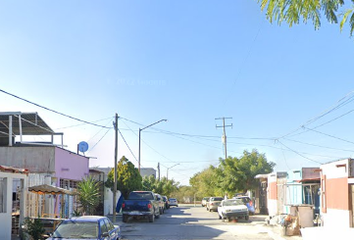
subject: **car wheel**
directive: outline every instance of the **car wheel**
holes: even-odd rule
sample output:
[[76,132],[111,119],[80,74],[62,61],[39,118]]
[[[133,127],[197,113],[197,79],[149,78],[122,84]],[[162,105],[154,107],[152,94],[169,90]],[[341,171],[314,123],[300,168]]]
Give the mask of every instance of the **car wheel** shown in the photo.
[[123,213],[122,220],[124,223],[128,222],[128,215],[124,214]]
[[149,222],[154,222],[155,218],[155,215],[153,214],[149,216]]
[[212,209],[209,209],[209,212],[212,212]]
[[245,220],[248,221],[249,220],[249,216],[245,216]]
[[222,217],[219,213],[218,216],[219,214],[219,219],[222,219]]
[[160,211],[159,210],[154,212],[158,214],[154,215],[157,220],[160,216]]

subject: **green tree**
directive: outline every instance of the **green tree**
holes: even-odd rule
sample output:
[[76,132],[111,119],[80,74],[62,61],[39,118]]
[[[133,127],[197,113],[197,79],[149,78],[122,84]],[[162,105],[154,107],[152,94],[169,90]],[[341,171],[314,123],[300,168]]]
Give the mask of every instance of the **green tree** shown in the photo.
[[170,194],[178,189],[178,187],[179,183],[174,181],[175,180],[167,180],[166,176],[165,178],[164,176],[160,181],[157,179],[152,175],[151,175],[143,178],[142,183],[142,189],[146,191],[152,191],[156,193],[158,193],[164,196],[170,196]]
[[[350,8],[342,9],[345,4],[345,0],[257,0],[260,4],[262,11],[265,10],[267,18],[271,23],[274,21],[280,24],[285,21],[290,27],[295,24],[299,24],[300,20],[301,20],[305,23],[312,21],[316,30],[321,26],[321,14],[323,14],[330,23],[338,24],[338,18],[341,18],[340,29],[342,30],[345,23],[349,18],[350,34],[352,36],[354,28],[354,5],[352,4]],[[350,2],[354,2],[353,0]]]
[[219,181],[215,166],[210,166],[210,167],[196,174],[191,178],[189,182],[198,197],[199,198],[211,196],[222,196],[222,191],[219,187]]
[[95,209],[99,204],[100,200],[99,189],[99,182],[94,179],[93,177],[89,176],[78,183],[78,197],[79,201],[81,204],[83,212],[90,215],[94,213]]
[[226,159],[220,159],[220,164],[216,171],[218,180],[219,187],[226,193],[231,195],[237,192],[245,192],[248,190],[252,190],[257,187],[258,181],[255,177],[256,175],[261,174],[272,173],[275,163],[267,161],[265,154],[260,154],[255,148],[252,152],[244,151],[242,156],[239,158],[235,158],[229,157]]
[[[131,191],[141,190],[142,188],[142,178],[137,168],[124,156],[119,160],[119,161],[117,165],[117,189],[120,190],[124,198],[126,199]],[[106,182],[106,186],[111,188],[113,192],[114,180],[114,167],[108,174],[107,180]]]

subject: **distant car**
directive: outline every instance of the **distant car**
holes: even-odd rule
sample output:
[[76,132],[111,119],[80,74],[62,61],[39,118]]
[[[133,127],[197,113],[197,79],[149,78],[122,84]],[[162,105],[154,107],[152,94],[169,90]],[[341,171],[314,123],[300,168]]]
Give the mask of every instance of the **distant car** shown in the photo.
[[168,196],[162,196],[163,200],[165,204],[165,209],[169,209],[170,208],[169,201],[167,197]]
[[229,221],[233,219],[238,219],[242,218],[246,220],[250,219],[249,218],[249,212],[247,207],[246,207],[241,199],[227,199],[229,200],[225,200],[221,201],[220,206],[219,204],[218,211],[219,219],[228,219]]
[[218,208],[218,207],[222,200],[224,200],[224,198],[222,197],[210,197],[209,200],[206,205],[207,211],[212,211],[216,212]]
[[170,206],[174,206],[178,207],[178,202],[176,198],[170,198],[169,200],[169,204]]
[[66,239],[66,240],[90,239],[120,240],[121,234],[120,227],[113,224],[108,217],[102,216],[82,216],[80,217],[75,217],[68,219],[64,220],[61,222],[48,240]]
[[210,197],[205,197],[203,198],[201,203],[202,207],[205,207],[207,203],[208,202]]
[[238,199],[242,200],[245,205],[247,206],[249,213],[249,214],[253,215],[255,212],[255,208],[253,203],[251,199],[247,196],[241,196],[239,195],[233,198],[234,199]]

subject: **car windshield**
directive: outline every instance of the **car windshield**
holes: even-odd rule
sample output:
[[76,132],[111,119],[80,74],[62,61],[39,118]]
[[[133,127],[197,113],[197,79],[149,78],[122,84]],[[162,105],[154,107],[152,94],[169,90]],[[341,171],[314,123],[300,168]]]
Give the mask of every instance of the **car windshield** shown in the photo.
[[224,201],[223,205],[226,206],[231,206],[244,205],[242,201],[243,200],[238,199],[234,200]]
[[153,200],[153,195],[149,192],[131,192],[129,196],[129,200]]
[[54,238],[59,238],[80,239],[90,239],[95,238],[95,240],[98,236],[98,224],[94,222],[70,221],[63,221],[54,232],[52,236]]

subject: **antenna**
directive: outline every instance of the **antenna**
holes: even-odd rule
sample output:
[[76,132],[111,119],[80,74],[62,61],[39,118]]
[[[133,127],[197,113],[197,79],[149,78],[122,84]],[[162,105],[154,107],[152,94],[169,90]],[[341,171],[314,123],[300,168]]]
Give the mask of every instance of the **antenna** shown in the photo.
[[84,141],[81,141],[78,145],[77,152],[79,155],[79,152],[85,153],[88,149],[89,147],[88,143]]

